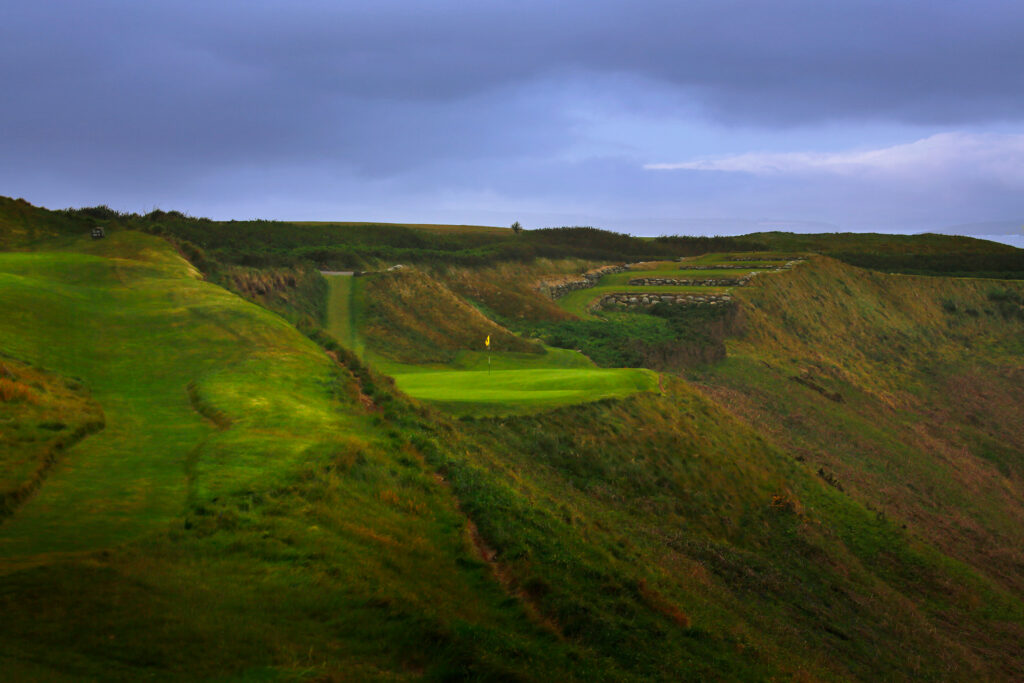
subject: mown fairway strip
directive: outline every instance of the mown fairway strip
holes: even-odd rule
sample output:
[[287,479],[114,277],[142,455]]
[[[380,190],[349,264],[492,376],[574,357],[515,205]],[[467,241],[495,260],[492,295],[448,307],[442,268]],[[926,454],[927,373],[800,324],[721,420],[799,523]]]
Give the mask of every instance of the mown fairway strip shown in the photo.
[[363,350],[363,345],[358,334],[354,318],[355,314],[354,300],[357,283],[352,275],[326,274],[324,276],[328,283],[327,329],[340,343],[362,356]]

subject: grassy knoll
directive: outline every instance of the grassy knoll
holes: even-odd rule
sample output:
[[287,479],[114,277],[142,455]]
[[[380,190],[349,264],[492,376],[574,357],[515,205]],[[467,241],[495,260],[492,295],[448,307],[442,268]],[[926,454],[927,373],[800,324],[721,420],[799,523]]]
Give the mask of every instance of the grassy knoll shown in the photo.
[[603,264],[579,259],[538,259],[531,263],[503,263],[477,268],[451,267],[435,269],[432,274],[443,281],[454,292],[490,312],[493,316],[507,321],[518,320],[566,320],[572,316],[550,298],[538,290],[538,284],[542,281],[560,277],[577,276]]

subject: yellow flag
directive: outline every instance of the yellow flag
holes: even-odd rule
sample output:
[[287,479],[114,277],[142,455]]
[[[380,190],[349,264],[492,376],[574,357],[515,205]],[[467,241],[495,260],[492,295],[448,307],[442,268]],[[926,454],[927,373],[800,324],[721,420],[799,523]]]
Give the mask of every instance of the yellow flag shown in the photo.
[[488,349],[490,345],[490,335],[487,335],[485,342],[485,345]]

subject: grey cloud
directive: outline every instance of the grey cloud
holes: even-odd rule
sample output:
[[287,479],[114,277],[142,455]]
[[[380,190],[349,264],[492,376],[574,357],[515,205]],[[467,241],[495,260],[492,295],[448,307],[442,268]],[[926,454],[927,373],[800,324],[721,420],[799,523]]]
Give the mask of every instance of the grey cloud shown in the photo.
[[[764,216],[785,213],[784,200],[802,208],[793,219],[844,221],[830,202],[878,203],[867,220],[891,220],[902,190],[783,185],[782,181],[645,173],[625,148],[618,157],[565,161],[576,145],[588,145],[565,106],[567,83],[585,83],[602,101],[669,119],[684,120],[696,109],[712,121],[764,129],[866,120],[968,126],[1024,119],[1024,5],[993,0],[970,3],[833,1],[543,2],[236,2],[222,3],[55,0],[44,3],[11,0],[0,23],[0,76],[6,97],[0,111],[0,194],[34,191],[115,203],[118,197],[248,198],[281,182],[297,203],[331,190],[316,178],[336,177],[354,198],[363,182],[382,198],[405,191],[409,208],[429,206],[431,193],[483,193],[509,205],[534,200],[538,215],[556,215],[557,203],[594,207],[593,216],[645,215],[660,220],[672,212],[714,216],[730,209]],[[980,200],[1011,217],[1020,205],[1015,197],[987,186],[967,189],[947,220],[975,221],[968,204]]]

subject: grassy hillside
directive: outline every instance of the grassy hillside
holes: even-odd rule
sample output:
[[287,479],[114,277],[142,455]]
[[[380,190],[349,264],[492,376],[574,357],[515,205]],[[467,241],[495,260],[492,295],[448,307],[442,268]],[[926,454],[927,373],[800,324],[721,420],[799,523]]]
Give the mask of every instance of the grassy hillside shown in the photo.
[[651,679],[898,678],[906,676],[966,679],[1020,675],[1021,663],[1017,649],[1024,615],[1019,598],[962,564],[953,563],[896,523],[853,501],[816,475],[813,469],[766,443],[752,430],[678,382],[670,384],[666,398],[649,395],[562,410],[535,417],[476,422],[470,428],[490,445],[472,462],[447,465],[455,490],[511,576],[564,634],[608,653],[624,668]]
[[0,413],[3,417],[3,436],[0,440],[0,520],[14,512],[44,481],[51,468],[62,460],[66,450],[88,435],[103,428],[105,415],[78,380],[56,375],[0,355]]
[[[664,310],[579,320],[537,291],[538,280],[589,271],[594,253],[635,247],[628,237],[583,229],[538,232],[514,260],[488,231],[432,231],[410,226],[305,226],[217,223],[161,212],[145,217],[93,212],[112,229],[107,240],[88,240],[83,212],[37,212],[18,206],[32,230],[8,228],[3,239],[25,251],[0,253],[0,493],[0,670],[6,680],[665,680],[1016,680],[1024,678],[1024,412],[1024,287],[1018,282],[886,275],[822,257],[733,290],[737,305],[721,312]],[[361,276],[320,278],[309,248],[366,255],[400,248],[434,266]],[[624,349],[647,353],[638,365],[654,365],[656,351],[688,340],[728,352],[672,366],[681,376],[621,367]],[[483,265],[431,262],[426,254],[468,253]],[[646,241],[654,252],[693,248],[670,238]],[[736,253],[702,256],[679,267],[727,262]],[[562,334],[560,350],[528,338]],[[144,224],[172,241],[127,228]],[[598,369],[578,348],[611,367]]]
[[93,215],[70,216],[64,213],[48,211],[34,206],[22,199],[13,199],[0,196],[0,250],[7,250],[38,242],[45,239],[60,236],[88,234],[93,224],[99,223]]
[[1024,586],[1022,546],[1024,525],[1024,416],[1020,409],[1024,395],[1024,290],[1018,283],[879,275],[855,269],[824,258],[780,278],[767,279],[739,294],[747,308],[747,336],[729,343],[729,360],[694,374],[706,392],[818,470],[824,478],[884,516],[906,525],[952,556],[971,564],[1017,594]]
[[0,344],[5,352],[57,372],[72,369],[106,414],[106,427],[70,449],[37,492],[0,526],[0,658],[8,680],[108,678],[297,678],[314,671],[323,677],[400,678],[447,671],[512,674],[551,669],[566,675],[572,645],[551,644],[479,562],[456,501],[408,447],[405,435],[381,424],[381,409],[363,392],[373,390],[280,318],[196,278],[195,271],[156,238],[123,232],[99,243],[81,242],[64,250],[0,256],[0,300],[7,314],[0,321]]

